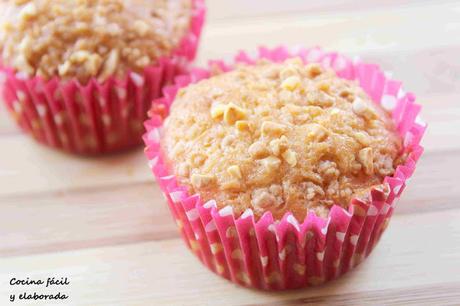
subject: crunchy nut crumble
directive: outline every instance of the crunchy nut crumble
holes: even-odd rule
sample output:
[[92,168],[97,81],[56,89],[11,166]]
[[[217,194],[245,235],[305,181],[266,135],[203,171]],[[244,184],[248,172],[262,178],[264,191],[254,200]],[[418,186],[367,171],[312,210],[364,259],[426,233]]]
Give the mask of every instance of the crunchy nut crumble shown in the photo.
[[263,62],[253,66],[240,66],[233,71],[220,74],[184,88],[176,98],[165,124],[162,139],[162,147],[170,165],[183,184],[188,185],[192,192],[198,192],[204,201],[215,199],[220,208],[230,204],[238,215],[252,207],[257,217],[270,210],[278,220],[288,211],[292,211],[297,218],[304,218],[308,210],[313,210],[320,216],[326,216],[331,206],[337,204],[347,208],[352,197],[365,194],[371,187],[382,183],[384,176],[392,174],[396,166],[403,161],[401,140],[394,128],[389,115],[374,103],[356,83],[338,78],[332,70],[325,70],[318,65],[305,65],[298,59],[291,59],[281,64]]
[[161,57],[169,54],[178,44],[189,27],[191,11],[191,0],[2,0],[0,4],[2,11],[0,31],[1,62],[31,76],[37,75],[47,79],[57,76],[63,79],[77,78],[80,82],[85,83],[93,76],[102,81],[113,75],[123,77],[128,70],[138,72]]

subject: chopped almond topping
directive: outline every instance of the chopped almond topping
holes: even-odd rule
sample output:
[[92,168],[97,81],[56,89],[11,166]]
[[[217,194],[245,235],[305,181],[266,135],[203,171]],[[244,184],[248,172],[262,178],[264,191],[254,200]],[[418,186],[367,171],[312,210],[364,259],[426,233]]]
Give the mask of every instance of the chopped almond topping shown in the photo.
[[285,151],[288,147],[288,141],[287,137],[283,135],[279,138],[273,140],[269,142],[271,152],[275,155],[278,156]]
[[269,152],[266,146],[260,141],[255,141],[248,149],[249,153],[252,157],[256,159],[260,159],[265,157],[269,155]]
[[[0,60],[21,72],[31,76],[38,75],[46,80],[58,76],[64,79],[77,79],[83,84],[93,77],[103,81],[112,76],[119,78],[125,77],[129,70],[140,74],[149,64],[155,64],[161,57],[170,55],[190,28],[192,1],[188,0],[168,1],[170,0],[140,1],[112,0],[108,1],[97,0],[93,1],[57,0],[10,0],[0,2],[0,9],[7,13],[2,16],[0,31],[0,43],[2,51]],[[28,41],[27,46],[23,43]]]
[[366,193],[374,186],[381,185],[385,176],[394,173],[394,169],[406,159],[400,155],[402,142],[394,128],[391,117],[368,97],[364,91],[354,82],[338,78],[332,71],[317,64],[304,65],[300,58],[272,64],[266,60],[251,66],[239,65],[234,71],[224,72],[185,88],[176,97],[162,131],[163,136],[161,146],[170,164],[175,165],[174,174],[204,201],[215,200],[218,207],[232,206],[235,217],[250,208],[258,219],[266,212],[270,212],[277,221],[290,211],[299,220],[303,220],[309,210],[326,219],[332,205],[338,205],[347,209],[352,198]]
[[251,127],[249,122],[244,120],[240,120],[236,121],[235,125],[238,131],[243,132],[245,132],[250,131]]
[[233,165],[229,167],[228,166],[227,171],[228,173],[235,178],[240,179],[242,178],[242,174],[240,169],[239,166],[235,165]]
[[296,166],[297,162],[297,155],[294,151],[290,150],[286,150],[282,155],[283,159],[292,167]]
[[299,77],[297,76],[290,76],[283,81],[281,85],[282,88],[287,90],[292,91],[301,86],[301,82]]
[[376,115],[372,108],[361,99],[362,98],[356,97],[352,104],[352,108],[355,113],[360,116],[362,116],[368,119],[372,119],[376,117]]
[[306,66],[306,70],[310,78],[315,78],[321,74],[322,74],[322,69],[320,65],[316,63],[314,63]]
[[358,158],[364,168],[366,174],[368,175],[372,175],[374,170],[373,169],[373,155],[372,148],[365,148],[361,150],[360,149],[358,156]]
[[240,120],[246,118],[246,111],[240,107],[232,103],[226,105],[224,113],[224,121],[228,124],[232,125],[238,120]]
[[213,105],[213,107],[211,109],[211,117],[214,119],[216,119],[223,116],[226,109],[226,106],[221,104],[215,104],[217,105]]
[[273,136],[277,137],[286,132],[287,129],[285,125],[274,122],[268,121],[266,121],[262,123],[262,135],[265,136]]
[[192,185],[198,188],[202,188],[209,187],[209,185],[213,184],[215,180],[215,177],[211,175],[209,175],[195,174],[197,173],[193,174],[192,173],[191,180]]

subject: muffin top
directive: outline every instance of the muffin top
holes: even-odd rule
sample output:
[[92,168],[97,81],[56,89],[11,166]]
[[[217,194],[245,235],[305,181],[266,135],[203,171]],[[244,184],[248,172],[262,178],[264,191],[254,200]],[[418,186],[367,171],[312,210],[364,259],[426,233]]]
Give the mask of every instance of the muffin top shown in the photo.
[[319,216],[326,217],[333,204],[347,208],[352,197],[364,196],[371,187],[382,183],[385,176],[393,174],[396,166],[403,161],[401,140],[395,130],[389,115],[372,101],[356,83],[337,77],[332,70],[325,70],[316,64],[304,65],[298,57],[280,64],[267,62],[261,62],[253,66],[240,66],[230,72],[218,74],[182,89],[178,92],[163,129],[161,145],[166,161],[182,184],[187,185],[192,193],[199,193],[204,202],[214,198],[219,208],[231,205],[237,217],[250,207],[257,217],[270,210],[275,218],[280,219],[287,212],[291,212],[301,221],[311,209]]
[[169,54],[177,46],[189,27],[191,14],[191,0],[2,0],[0,4],[2,11],[0,37],[0,45],[2,50],[1,59],[4,64],[30,76],[36,75],[47,79],[57,76],[63,79],[77,78],[80,82],[85,83],[93,76],[102,81],[113,75],[120,78],[124,76],[128,70],[138,72],[161,57]]

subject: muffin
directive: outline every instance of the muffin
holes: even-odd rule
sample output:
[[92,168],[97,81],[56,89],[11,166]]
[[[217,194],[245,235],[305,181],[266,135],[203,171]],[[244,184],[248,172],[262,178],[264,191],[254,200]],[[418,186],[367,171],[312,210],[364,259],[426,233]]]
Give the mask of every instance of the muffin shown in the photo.
[[0,39],[2,71],[6,76],[4,94],[7,105],[22,127],[43,143],[70,151],[81,153],[101,153],[125,148],[141,142],[142,124],[151,101],[159,96],[162,87],[170,82],[177,74],[185,72],[188,62],[194,58],[204,12],[202,1],[186,0],[157,0],[153,1],[135,0],[83,1],[11,0],[0,3],[3,12]]
[[[244,55],[237,58],[245,62],[230,67],[218,61],[205,75],[188,77],[195,83],[185,86],[175,86],[172,95],[160,101],[171,107],[165,120],[153,110],[146,124],[148,132],[145,137],[150,164],[168,200],[174,216],[188,245],[206,265],[216,272],[242,285],[265,289],[287,289],[322,283],[340,275],[363,260],[369,253],[385,228],[391,215],[395,198],[399,197],[406,178],[413,173],[415,162],[421,154],[419,142],[426,125],[415,122],[420,107],[414,103],[412,94],[397,97],[401,84],[387,79],[376,65],[354,64],[345,57],[313,49],[291,54],[281,47],[255,61]],[[313,51],[322,55],[315,64],[309,62]]]

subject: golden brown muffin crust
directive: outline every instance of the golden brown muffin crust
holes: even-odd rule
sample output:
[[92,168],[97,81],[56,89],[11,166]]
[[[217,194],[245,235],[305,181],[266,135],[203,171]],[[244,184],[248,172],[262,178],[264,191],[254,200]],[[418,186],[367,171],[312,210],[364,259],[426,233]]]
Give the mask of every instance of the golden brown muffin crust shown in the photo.
[[170,54],[177,45],[190,26],[191,0],[5,0],[0,2],[2,16],[0,36],[1,58],[4,64],[30,76],[36,75],[48,79],[54,76],[64,79],[76,78],[85,84],[92,76],[102,81],[113,75],[123,77],[128,70],[139,72],[163,56]]
[[388,114],[372,102],[357,84],[337,77],[333,71],[325,70],[315,64],[304,66],[300,59],[291,59],[281,64],[263,62],[255,66],[241,66],[233,71],[214,76],[180,90],[173,104],[170,115],[165,123],[162,141],[162,147],[169,164],[182,183],[190,187],[192,193],[199,193],[204,201],[215,199],[219,208],[231,205],[238,216],[250,207],[258,218],[268,210],[278,219],[290,210],[298,219],[303,219],[309,209],[324,217],[334,203],[347,208],[351,198],[366,192],[373,186],[381,184],[385,176],[393,174],[395,168],[401,161],[401,140],[395,131]]

